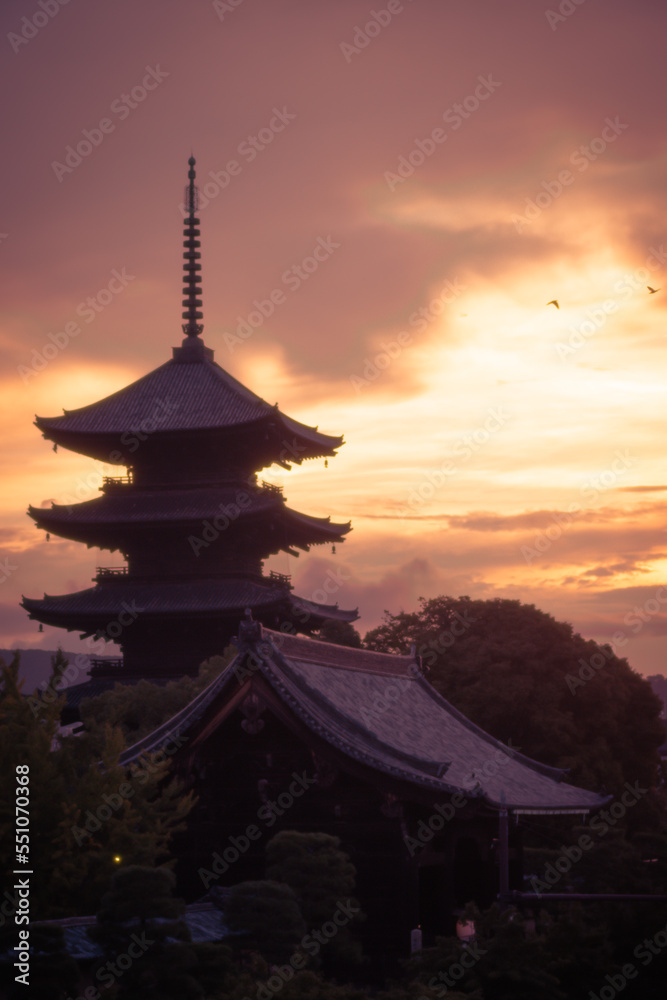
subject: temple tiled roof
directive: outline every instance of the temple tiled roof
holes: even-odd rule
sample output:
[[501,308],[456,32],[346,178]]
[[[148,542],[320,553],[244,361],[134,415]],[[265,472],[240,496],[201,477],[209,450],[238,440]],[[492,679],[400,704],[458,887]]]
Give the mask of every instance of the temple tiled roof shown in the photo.
[[113,438],[148,426],[151,434],[162,435],[178,432],[237,430],[245,426],[272,425],[284,436],[299,439],[289,456],[289,461],[300,463],[303,458],[330,456],[342,443],[342,437],[327,435],[282,414],[276,405],[272,406],[249,390],[212,360],[212,352],[196,339],[194,343],[174,350],[174,358],[123,389],[97,402],[52,418],[36,417],[35,423],[47,438],[66,445],[76,438]]
[[[298,512],[286,506],[280,492],[231,485],[221,486],[157,490],[128,488],[103,495],[92,500],[72,505],[52,504],[50,508],[29,507],[28,513],[41,528],[75,540],[84,540],[98,529],[112,531],[119,540],[127,531],[149,526],[191,524],[196,526],[233,510],[231,519],[239,523],[256,516],[273,514],[303,541],[303,536],[312,536],[313,543],[340,540],[351,528],[350,523],[332,523],[330,518],[318,518]],[[239,505],[240,496],[243,506]]]
[[[83,916],[36,922],[38,926],[57,926],[62,927],[66,951],[73,958],[81,961],[97,959],[104,956],[103,948],[89,937],[88,930],[97,926],[96,916]],[[213,902],[199,902],[185,907],[184,919],[190,933],[192,942],[217,942],[229,937],[230,933],[226,925],[223,912]]]
[[124,755],[125,763],[177,733],[187,732],[214,703],[218,704],[238,688],[239,667],[248,656],[253,669],[244,671],[268,684],[292,713],[318,737],[355,762],[394,778],[403,785],[413,785],[446,796],[458,791],[492,809],[506,808],[517,813],[584,813],[601,807],[609,798],[563,782],[565,772],[539,763],[494,739],[467,719],[435,691],[422,676],[418,661],[413,657],[380,654],[274,632],[253,623],[242,623],[239,655],[191,705]]

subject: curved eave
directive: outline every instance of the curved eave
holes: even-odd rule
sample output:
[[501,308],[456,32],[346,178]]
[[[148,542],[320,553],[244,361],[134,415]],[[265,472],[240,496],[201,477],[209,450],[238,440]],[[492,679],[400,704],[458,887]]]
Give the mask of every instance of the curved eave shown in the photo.
[[331,619],[350,621],[358,617],[357,611],[343,611],[337,607],[306,601],[289,592],[284,585],[232,577],[217,580],[137,583],[125,577],[120,582],[101,584],[85,590],[64,595],[45,595],[41,600],[23,597],[21,605],[33,619],[49,625],[92,634],[96,629],[104,627],[127,611],[136,612],[135,617],[158,619],[166,615],[199,618],[209,618],[221,615],[241,617],[249,606],[258,617],[274,609],[283,609],[282,616],[286,620],[310,629],[318,628],[325,621]]
[[[244,646],[245,651],[260,661],[262,673],[293,711],[311,728],[345,753],[403,781],[448,793],[452,788],[496,811],[501,809],[534,814],[581,814],[601,808],[610,798],[563,782],[563,771],[546,766],[493,739],[440,697],[423,678],[403,666],[402,681],[397,680],[401,670],[388,671],[365,662],[365,650],[333,650],[334,662],[298,637],[286,641],[264,629]],[[374,696],[385,696],[390,703],[383,711],[373,711]],[[401,693],[399,697],[389,696],[390,684]]]
[[[419,664],[412,658],[370,653],[274,632],[244,621],[239,628],[239,655],[198,697],[152,734],[125,752],[123,763],[163,743],[171,735],[189,733],[188,753],[224,722],[248,688],[238,686],[239,667],[249,658],[253,680],[247,681],[272,710],[303,739],[310,735],[328,745],[337,759],[348,762],[350,772],[368,770],[378,780],[380,773],[392,782],[397,795],[416,801],[435,801],[459,792],[470,805],[496,813],[501,810],[538,815],[589,813],[600,808],[612,798],[561,783],[549,773],[554,771],[497,742],[446,704],[431,702],[434,724],[441,713],[441,725],[451,720],[448,764],[420,755],[417,744],[406,743],[399,724],[403,710],[401,697],[394,704],[398,715],[385,730],[385,736],[349,714],[345,706],[358,708],[356,695],[362,678],[381,686],[367,689],[361,703],[369,710],[373,692],[401,682],[406,694],[411,685],[422,700],[428,696],[428,687],[415,673]],[[496,783],[500,795],[494,795],[460,771],[460,762],[474,746],[479,759],[485,759],[489,748],[496,748],[506,763],[501,768],[503,778]],[[460,747],[454,735],[464,722],[469,745]],[[348,697],[340,701],[334,692],[348,691]],[[430,730],[424,738],[433,739]]]
[[290,594],[290,602],[295,611],[296,617],[299,622],[303,621],[303,614],[308,615],[308,627],[312,629],[317,628],[325,621],[333,620],[351,623],[359,618],[358,608],[346,610],[340,608],[336,605],[321,604],[302,598],[294,594]]
[[311,427],[293,419],[276,409],[276,414],[286,433],[302,440],[299,446],[305,450],[300,453],[298,447],[292,448],[296,454],[290,455],[290,441],[283,442],[283,447],[287,455],[286,462],[300,464],[302,460],[312,458],[333,457],[338,449],[344,444],[343,436],[328,435],[319,431],[317,427]]
[[113,465],[126,466],[135,464],[138,440],[142,442],[144,451],[159,448],[189,447],[192,443],[201,444],[206,441],[237,442],[243,437],[247,438],[253,453],[257,452],[261,458],[257,467],[265,468],[274,463],[288,469],[293,464],[300,464],[306,460],[335,457],[336,449],[344,443],[342,436],[336,437],[321,434],[317,431],[283,417],[278,411],[273,410],[259,419],[233,425],[216,427],[204,426],[151,431],[147,438],[150,443],[148,449],[143,438],[135,437],[141,430],[136,426],[117,431],[87,431],[66,429],[59,424],[59,418],[36,418],[34,423],[44,438],[65,449]]
[[[179,507],[179,500],[164,504],[163,511],[159,511],[158,502],[166,498],[155,494],[145,494],[141,496],[145,510],[135,511],[137,494],[128,492],[124,498],[104,496],[69,506],[55,504],[48,508],[28,507],[28,514],[39,528],[55,535],[85,544],[106,547],[113,542],[113,549],[121,547],[124,542],[138,535],[142,538],[146,531],[201,531],[202,522],[216,517],[233,499],[227,498],[217,503],[213,498],[208,505],[202,503],[196,513],[192,512],[192,503]],[[307,552],[310,545],[342,542],[351,528],[351,522],[341,523],[331,522],[329,518],[316,518],[286,507],[281,497],[260,497],[255,504],[240,512],[234,522],[234,531],[255,529],[258,521],[270,524],[272,520],[278,523],[281,537],[279,543],[272,537],[276,532],[266,531],[266,541],[279,551],[295,545]],[[105,517],[104,507],[111,507],[117,511]],[[127,513],[121,512],[126,505]]]

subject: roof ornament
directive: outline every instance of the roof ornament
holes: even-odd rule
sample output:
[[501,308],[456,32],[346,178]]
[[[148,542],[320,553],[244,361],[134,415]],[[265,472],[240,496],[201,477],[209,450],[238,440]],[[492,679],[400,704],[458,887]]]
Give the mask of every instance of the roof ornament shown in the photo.
[[188,214],[184,228],[184,283],[183,292],[184,298],[182,304],[185,309],[181,317],[187,321],[182,325],[183,332],[189,337],[197,337],[203,330],[203,325],[197,321],[203,319],[203,313],[199,311],[202,306],[201,293],[201,265],[199,261],[201,257],[199,250],[201,244],[199,240],[200,232],[198,228],[200,221],[195,214],[199,204],[199,193],[195,183],[195,159],[192,155],[188,160],[189,166],[188,177],[190,183],[186,186],[184,203]]

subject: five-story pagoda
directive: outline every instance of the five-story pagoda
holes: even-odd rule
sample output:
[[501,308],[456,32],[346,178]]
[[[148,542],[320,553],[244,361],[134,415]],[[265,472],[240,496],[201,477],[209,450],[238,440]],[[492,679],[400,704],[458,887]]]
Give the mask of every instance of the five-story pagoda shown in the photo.
[[172,677],[195,672],[203,660],[223,650],[246,611],[273,630],[309,632],[318,629],[328,618],[351,622],[358,614],[295,596],[287,576],[263,573],[263,559],[282,550],[294,555],[312,545],[341,542],[351,526],[300,513],[287,507],[280,488],[258,481],[257,473],[274,463],[287,469],[305,459],[333,456],[343,441],[293,420],[243,386],[213,361],[213,352],[202,343],[201,268],[194,158],[190,158],[184,237],[184,339],[169,361],[129,386],[100,401],[54,418],[35,418],[44,437],[79,454],[127,468],[127,476],[105,479],[101,497],[72,506],[30,507],[28,512],[39,528],[62,537],[124,554],[127,567],[99,570],[94,588],[70,594],[22,601],[31,618],[46,624],[117,641],[123,650],[122,677]]

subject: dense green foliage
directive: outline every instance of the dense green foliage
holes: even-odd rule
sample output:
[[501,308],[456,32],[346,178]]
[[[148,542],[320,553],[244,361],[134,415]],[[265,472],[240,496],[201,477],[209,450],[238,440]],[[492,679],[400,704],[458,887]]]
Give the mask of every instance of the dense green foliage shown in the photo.
[[237,652],[233,647],[229,647],[222,656],[215,656],[201,665],[197,678],[187,676],[160,686],[143,679],[134,685],[115,684],[114,688],[94,698],[86,699],[81,703],[80,714],[86,730],[92,734],[103,732],[107,726],[117,727],[121,730],[128,746],[132,746],[188,705],[190,701],[215,679]]
[[229,931],[246,934],[250,945],[255,949],[270,963],[286,962],[296,950],[306,931],[306,926],[294,892],[288,885],[268,880],[239,883],[233,887],[225,910]]
[[359,903],[354,897],[356,871],[347,854],[340,849],[340,838],[323,833],[313,833],[285,830],[276,835],[266,844],[266,875],[268,879],[286,883],[293,890],[308,928],[316,930],[330,921],[343,901],[353,913],[353,920],[342,923],[334,937],[318,952],[315,966],[339,973],[349,972],[362,961],[361,948],[354,941],[351,933],[353,925],[365,919]]
[[[118,864],[154,865],[167,858],[172,835],[184,828],[184,821],[195,801],[190,794],[184,796],[181,783],[168,777],[171,762],[166,757],[146,756],[129,774],[117,762],[125,744],[118,730],[108,729],[95,735],[59,737],[59,716],[65,698],[23,698],[18,676],[19,654],[9,666],[0,663],[0,838],[3,844],[13,844],[16,767],[28,765],[30,782],[30,866],[41,874],[31,887],[31,911],[35,920],[94,912]],[[67,662],[61,654],[55,658],[49,689],[54,692]],[[14,857],[3,853],[3,883],[11,886]]]
[[354,648],[361,648],[362,644],[362,640],[360,634],[350,623],[346,622],[338,621],[334,619],[328,619],[323,624],[315,636],[323,641],[340,645],[348,646]]
[[110,890],[103,896],[96,923],[88,935],[103,947],[105,957],[96,973],[96,979],[105,986],[117,989],[118,1000],[143,1000],[153,997],[163,1000],[196,1000],[204,995],[197,977],[198,958],[190,945],[190,934],[184,918],[185,906],[184,901],[173,897],[175,878],[168,869],[127,866],[113,876]]
[[[533,607],[514,601],[475,601],[442,597],[423,602],[418,613],[391,615],[365,638],[370,648],[405,653],[414,642],[435,687],[469,718],[497,737],[550,764],[571,768],[570,781],[617,794],[625,782],[642,787],[638,800],[616,824],[574,826],[568,817],[522,817],[525,846],[524,870],[543,894],[534,911],[467,911],[477,926],[477,941],[467,950],[452,936],[406,962],[400,980],[369,989],[358,984],[367,974],[350,934],[361,914],[356,914],[317,949],[308,946],[344,900],[355,905],[355,870],[336,836],[282,830],[266,846],[266,881],[233,885],[226,910],[231,946],[191,943],[184,919],[184,903],[173,898],[174,880],[168,869],[170,838],[184,823],[193,801],[169,775],[169,760],[149,758],[129,774],[117,765],[120,752],[181,709],[225,666],[230,654],[208,663],[198,677],[161,687],[146,683],[116,690],[84,706],[87,734],[66,738],[57,733],[63,697],[25,699],[20,692],[17,660],[0,672],[0,834],[3,844],[13,843],[15,766],[28,764],[31,782],[31,866],[40,873],[31,898],[34,918],[99,912],[94,936],[106,949],[102,969],[140,941],[151,941],[112,984],[107,996],[137,1000],[241,1000],[278,995],[281,1000],[461,1000],[562,1000],[599,994],[630,961],[638,971],[637,981],[623,987],[624,997],[663,998],[667,947],[656,943],[667,923],[665,904],[554,904],[547,901],[545,875],[585,833],[594,842],[559,878],[554,891],[665,893],[667,889],[667,809],[655,750],[664,740],[659,703],[646,683],[607,647],[597,646]],[[60,927],[35,927],[34,996],[76,996],[76,964],[65,954]],[[319,637],[356,645],[352,628]],[[49,688],[53,693],[67,661],[58,656]],[[14,926],[0,930],[0,950],[15,940]],[[12,857],[2,854],[4,884],[11,885]]]

